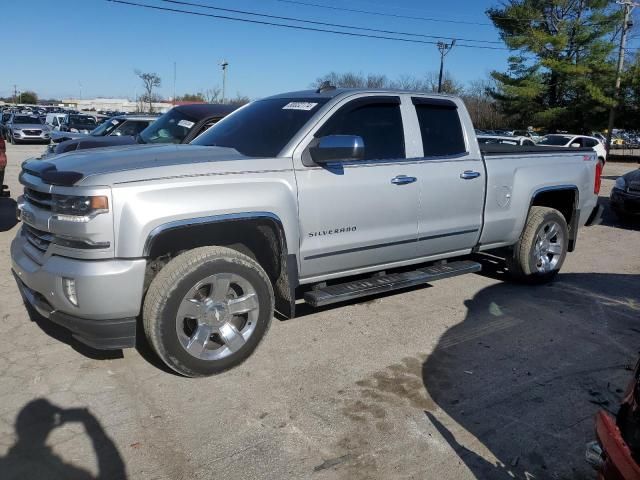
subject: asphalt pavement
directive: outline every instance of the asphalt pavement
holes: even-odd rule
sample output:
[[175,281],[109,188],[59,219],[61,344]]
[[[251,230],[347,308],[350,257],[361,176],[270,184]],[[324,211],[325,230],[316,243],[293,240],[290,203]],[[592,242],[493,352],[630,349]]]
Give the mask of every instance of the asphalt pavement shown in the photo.
[[[300,478],[319,479],[575,479],[594,478],[584,459],[584,445],[593,438],[593,416],[600,408],[615,412],[640,348],[640,228],[620,224],[608,210],[602,225],[583,229],[557,280],[549,286],[531,287],[506,283],[500,264],[486,256],[484,272],[440,281],[428,286],[316,311],[308,310],[294,320],[275,320],[266,338],[254,355],[240,367],[213,378],[187,379],[170,373],[146,347],[111,353],[93,351],[73,341],[66,332],[40,319],[32,320],[22,302],[10,270],[9,246],[19,227],[14,220],[15,200],[0,198],[0,479],[271,479]],[[7,181],[14,199],[20,192],[17,177],[21,161],[40,152],[44,146],[8,146]],[[601,201],[605,204],[615,177],[637,166],[609,163],[605,168]]]

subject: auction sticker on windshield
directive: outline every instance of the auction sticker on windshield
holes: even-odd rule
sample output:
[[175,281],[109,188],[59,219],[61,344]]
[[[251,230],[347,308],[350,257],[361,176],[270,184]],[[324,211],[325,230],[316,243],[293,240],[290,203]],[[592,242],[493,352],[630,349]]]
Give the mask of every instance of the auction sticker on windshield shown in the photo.
[[313,109],[314,107],[318,105],[318,103],[308,102],[291,102],[289,103],[283,107],[283,109],[292,110],[298,110],[309,111]]
[[194,124],[195,123],[190,121],[183,119],[178,122],[178,126],[184,127],[188,129],[190,129]]

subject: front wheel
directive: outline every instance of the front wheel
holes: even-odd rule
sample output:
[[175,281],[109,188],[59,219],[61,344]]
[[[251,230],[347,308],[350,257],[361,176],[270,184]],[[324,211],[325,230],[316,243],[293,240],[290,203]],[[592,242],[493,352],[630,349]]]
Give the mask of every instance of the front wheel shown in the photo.
[[273,315],[274,295],[270,280],[260,265],[249,257],[229,248],[219,247],[203,247],[186,252],[173,259],[159,272],[150,285],[143,308],[143,320],[146,336],[159,357],[171,368],[180,374],[190,377],[213,375],[238,365],[251,355],[267,331]]
[[569,236],[567,224],[563,215],[557,210],[547,207],[533,206],[530,210],[525,227],[517,244],[513,247],[511,255],[507,256],[507,265],[510,275],[516,280],[531,283],[545,283],[551,281],[557,274],[562,266],[567,253]]

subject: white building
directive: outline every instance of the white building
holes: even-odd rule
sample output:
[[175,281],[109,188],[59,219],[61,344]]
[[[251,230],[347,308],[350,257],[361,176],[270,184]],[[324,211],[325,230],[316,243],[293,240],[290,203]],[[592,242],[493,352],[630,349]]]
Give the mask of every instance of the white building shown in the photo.
[[[62,100],[62,106],[82,111],[99,111],[106,110],[110,111],[137,112],[140,108],[147,110],[149,105],[137,103],[128,99],[116,98],[108,98],[78,99],[70,98]],[[163,113],[172,108],[172,104],[167,102],[155,102],[152,104],[154,112]]]

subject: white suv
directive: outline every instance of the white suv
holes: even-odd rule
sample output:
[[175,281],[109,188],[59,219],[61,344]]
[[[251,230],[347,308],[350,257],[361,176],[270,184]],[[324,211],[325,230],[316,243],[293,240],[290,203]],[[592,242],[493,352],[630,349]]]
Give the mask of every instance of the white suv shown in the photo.
[[588,136],[568,134],[551,134],[544,137],[536,144],[540,146],[553,147],[582,148],[593,148],[596,152],[598,157],[604,165],[607,156],[605,147],[598,138]]

